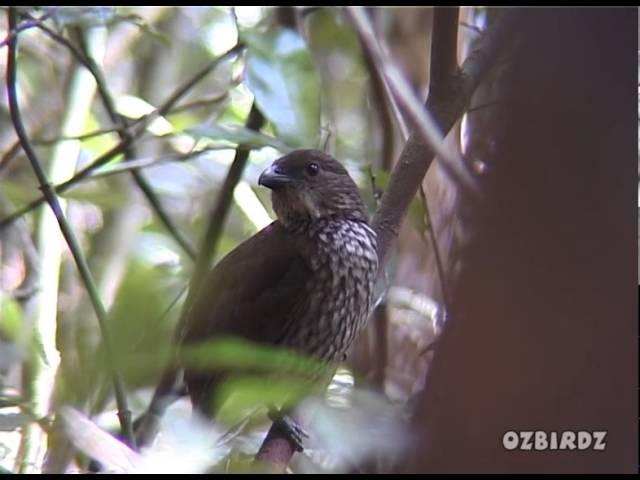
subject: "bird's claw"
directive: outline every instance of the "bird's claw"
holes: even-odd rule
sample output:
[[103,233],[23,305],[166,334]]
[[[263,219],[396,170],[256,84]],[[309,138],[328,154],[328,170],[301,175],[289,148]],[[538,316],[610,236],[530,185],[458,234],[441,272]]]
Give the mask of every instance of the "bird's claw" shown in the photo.
[[304,449],[303,443],[305,438],[309,438],[309,435],[291,415],[281,412],[275,409],[269,409],[268,416],[273,422],[273,426],[285,434],[292,444],[297,452],[302,452]]

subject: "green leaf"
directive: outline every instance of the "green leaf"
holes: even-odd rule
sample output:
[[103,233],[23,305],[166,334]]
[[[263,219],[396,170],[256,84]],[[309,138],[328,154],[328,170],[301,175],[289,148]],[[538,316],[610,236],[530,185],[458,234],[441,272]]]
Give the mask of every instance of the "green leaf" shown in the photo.
[[224,140],[239,145],[243,145],[254,148],[260,148],[266,146],[271,146],[282,152],[286,152],[290,150],[289,146],[274,137],[257,132],[244,127],[236,126],[210,125],[206,126],[199,126],[187,129],[184,132],[197,138],[204,137],[213,140]]
[[[407,214],[407,218],[411,224],[416,230],[419,235],[423,235],[429,227],[425,214],[424,206],[419,193],[414,196],[414,197],[410,204]],[[386,189],[390,181],[391,174],[388,172],[376,170],[370,173],[368,166],[363,166],[362,169],[368,177],[372,173],[374,177],[376,189],[383,193]]]
[[[335,145],[335,153],[338,158],[351,158],[362,161],[370,157],[377,143],[372,141],[368,117],[372,113],[369,99],[371,89],[369,72],[363,61],[361,45],[357,35],[338,9],[319,9],[305,21],[305,35],[309,49],[320,64],[329,69],[330,73],[321,77],[322,111],[330,111],[331,115],[325,119],[324,127],[329,129],[332,141]],[[331,68],[332,65],[339,65],[339,68]]]
[[[104,132],[104,133],[86,138],[82,140],[82,148],[91,156],[97,156],[114,147],[119,142],[119,138],[116,132]],[[94,132],[102,128],[99,119],[92,113],[90,113],[85,120],[82,132]]]
[[181,348],[181,364],[193,369],[213,374],[221,370],[229,373],[212,398],[219,419],[233,423],[239,420],[247,411],[257,407],[271,404],[275,405],[292,404],[314,389],[316,384],[309,381],[332,373],[336,365],[327,365],[288,349],[266,346],[231,337],[226,337],[202,342]]
[[116,361],[118,370],[122,372],[125,382],[131,386],[145,385],[158,376],[167,363],[171,345],[175,318],[180,308],[174,307],[168,315],[167,309],[179,291],[167,276],[165,270],[140,261],[135,261],[130,264],[123,281],[119,288],[109,314],[109,326],[112,338],[117,339],[113,346],[113,356]]
[[[0,191],[2,194],[11,204],[20,206],[34,200],[38,195],[38,184],[33,177],[29,178],[20,177],[15,179],[7,178],[0,180]],[[7,210],[3,211],[2,215],[8,215],[13,209],[6,207],[3,204],[3,208],[7,208]]]
[[407,216],[409,220],[412,225],[416,230],[418,234],[422,236],[426,233],[428,227],[425,214],[424,206],[420,197],[417,193],[410,204]]
[[22,323],[22,310],[16,301],[0,292],[0,336],[9,340],[12,340],[16,338],[20,331]]
[[232,424],[241,420],[246,413],[256,408],[273,405],[284,406],[290,406],[307,393],[309,387],[302,382],[284,378],[252,376],[233,376],[222,382],[213,400],[216,417],[225,423]]
[[129,202],[124,193],[113,189],[109,190],[106,188],[98,188],[94,189],[71,189],[59,195],[64,199],[90,203],[104,209],[114,209],[126,207]]
[[116,11],[114,7],[93,7],[52,7],[48,9],[54,11],[52,18],[57,22],[59,26],[64,27],[79,26],[84,27],[105,25],[113,21],[116,16]]
[[237,338],[227,337],[199,343],[184,348],[182,354],[182,361],[194,368],[215,368],[238,369],[267,372],[276,372],[294,374],[303,374],[308,371],[317,371],[325,366],[310,358],[282,348],[276,348],[263,346]]
[[319,146],[320,130],[320,88],[319,77],[311,55],[302,37],[295,31],[288,29],[271,30],[264,32],[254,29],[241,31],[240,38],[247,46],[247,73],[245,84],[253,94],[260,109],[273,125],[277,136],[293,148],[304,147],[310,148]]

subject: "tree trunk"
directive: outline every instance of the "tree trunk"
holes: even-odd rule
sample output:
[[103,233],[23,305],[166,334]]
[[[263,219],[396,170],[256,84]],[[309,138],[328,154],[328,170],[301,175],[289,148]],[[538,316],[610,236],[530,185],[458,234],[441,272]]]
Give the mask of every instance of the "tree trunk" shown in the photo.
[[[420,437],[402,467],[404,471],[440,472],[638,472],[637,391],[637,304],[635,260],[635,210],[637,155],[637,9],[534,9],[524,16],[522,42],[516,44],[492,90],[499,104],[482,109],[484,119],[472,132],[469,157],[482,161],[486,168],[480,180],[485,196],[482,202],[457,199],[467,241],[460,254],[461,271],[453,283],[453,308],[430,369],[413,424],[420,425]],[[605,451],[534,451],[509,451],[503,447],[504,432],[537,431],[607,431]],[[476,98],[471,107],[488,100]]]

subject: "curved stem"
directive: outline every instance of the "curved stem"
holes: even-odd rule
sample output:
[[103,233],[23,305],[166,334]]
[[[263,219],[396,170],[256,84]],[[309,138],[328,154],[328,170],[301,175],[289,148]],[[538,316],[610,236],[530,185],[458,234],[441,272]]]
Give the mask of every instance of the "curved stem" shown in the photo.
[[[107,325],[107,313],[100,299],[90,271],[77,239],[65,216],[58,198],[31,144],[22,120],[17,98],[16,86],[17,68],[16,61],[17,37],[9,40],[8,51],[6,83],[11,117],[15,130],[24,151],[40,184],[43,195],[54,214],[64,238],[68,245],[99,322],[103,337],[108,363],[111,369],[111,373],[118,409],[118,414],[122,429],[129,441],[134,442],[132,430],[131,416],[127,403],[123,382],[113,366],[112,344]],[[14,7],[10,7],[8,13],[10,30],[15,28],[17,15]]]

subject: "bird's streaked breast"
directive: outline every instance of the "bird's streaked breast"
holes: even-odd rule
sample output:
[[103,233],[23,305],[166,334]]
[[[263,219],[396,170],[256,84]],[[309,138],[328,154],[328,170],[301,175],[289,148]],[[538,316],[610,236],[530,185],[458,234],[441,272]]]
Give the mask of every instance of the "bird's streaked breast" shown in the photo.
[[365,222],[344,220],[321,220],[316,222],[304,233],[309,237],[305,244],[313,273],[313,279],[307,287],[308,292],[306,305],[302,306],[297,315],[304,318],[290,324],[286,336],[288,345],[322,360],[341,360],[358,333],[364,326],[368,317],[371,299],[377,273],[378,261],[376,247],[376,235]]

